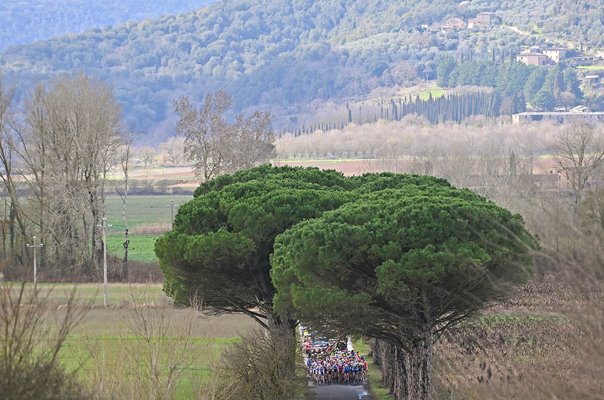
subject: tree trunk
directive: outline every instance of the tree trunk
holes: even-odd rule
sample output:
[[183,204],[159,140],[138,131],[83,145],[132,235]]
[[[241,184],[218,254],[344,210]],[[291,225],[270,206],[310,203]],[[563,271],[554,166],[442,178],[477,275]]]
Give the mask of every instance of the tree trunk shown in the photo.
[[407,371],[406,358],[407,358],[403,350],[399,347],[393,345],[394,355],[394,360],[392,360],[393,375],[394,385],[392,392],[394,398],[398,400],[409,399],[409,385]]
[[372,340],[371,349],[371,354],[373,359],[373,363],[377,366],[382,366],[381,351],[382,342],[378,339],[374,339]]
[[391,344],[383,341],[380,347],[382,352],[381,356],[382,362],[381,366],[382,376],[382,382],[384,386],[388,388],[391,394],[395,393],[396,386],[396,382],[395,369],[391,367],[394,365],[395,359],[394,346]]
[[420,400],[431,400],[433,391],[432,380],[433,364],[432,366],[433,356],[433,336],[431,332],[426,332],[423,338],[416,341],[409,352],[405,353],[403,357],[397,358],[402,372],[396,377],[400,379],[399,388],[403,397],[397,397],[397,399]]

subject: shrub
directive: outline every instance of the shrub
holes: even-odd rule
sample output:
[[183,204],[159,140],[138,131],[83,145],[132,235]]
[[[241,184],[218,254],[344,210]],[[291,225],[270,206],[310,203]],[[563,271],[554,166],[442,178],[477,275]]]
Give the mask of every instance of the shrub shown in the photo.
[[296,388],[296,381],[291,366],[295,364],[295,340],[291,333],[286,332],[269,336],[263,331],[255,331],[235,344],[224,353],[217,372],[219,385],[215,398],[219,400],[254,399],[264,400],[279,399],[287,400],[295,398]]
[[3,400],[56,400],[85,399],[89,397],[76,380],[74,374],[65,371],[58,362],[58,355],[70,331],[80,321],[83,314],[81,310],[75,308],[75,291],[72,291],[67,304],[60,313],[61,318],[56,327],[49,323],[50,319],[49,311],[45,305],[49,293],[42,297],[36,287],[31,289],[22,284],[18,289],[9,284],[1,284],[0,289],[0,385]]

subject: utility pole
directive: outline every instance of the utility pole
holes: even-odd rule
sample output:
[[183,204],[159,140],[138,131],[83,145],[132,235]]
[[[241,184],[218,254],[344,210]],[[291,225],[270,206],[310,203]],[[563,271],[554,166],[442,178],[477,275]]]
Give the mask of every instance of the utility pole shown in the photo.
[[102,230],[103,252],[103,268],[104,288],[103,301],[104,307],[108,307],[108,298],[107,287],[108,283],[107,272],[107,254],[106,233],[106,229],[107,225],[106,224],[107,218],[103,217],[102,220]]
[[171,210],[171,229],[173,229],[174,219],[174,207],[179,205],[178,204],[174,202],[176,201],[172,199],[170,200],[170,204],[169,206]]
[[43,243],[37,244],[36,243],[36,236],[33,236],[33,244],[27,244],[26,246],[30,248],[33,248],[33,269],[34,269],[33,273],[34,287],[38,286],[37,285],[37,249],[43,247]]

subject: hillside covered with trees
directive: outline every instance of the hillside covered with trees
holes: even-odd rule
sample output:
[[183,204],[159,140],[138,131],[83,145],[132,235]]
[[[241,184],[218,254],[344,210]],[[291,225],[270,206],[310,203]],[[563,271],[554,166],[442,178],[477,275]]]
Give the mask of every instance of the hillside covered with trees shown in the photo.
[[59,0],[37,0],[33,1],[15,0],[0,2],[0,19],[2,23],[0,30],[0,51],[13,46],[27,44],[40,40],[45,40],[52,37],[83,32],[87,30],[108,27],[131,21],[140,21],[145,19],[156,18],[162,15],[181,13],[193,10],[211,3],[214,0],[167,0],[156,2],[141,0],[118,1],[114,0],[99,1],[87,0],[72,0],[68,2]]
[[[9,49],[0,55],[0,74],[24,87],[57,74],[81,71],[110,83],[123,107],[128,129],[165,136],[175,126],[175,116],[170,106],[173,99],[186,93],[196,101],[210,91],[222,89],[233,94],[235,112],[258,103],[278,116],[293,113],[296,107],[316,99],[341,99],[364,94],[379,86],[408,85],[415,81],[437,78],[438,55],[449,53],[456,59],[509,61],[526,46],[573,42],[589,48],[602,47],[604,32],[601,11],[594,2],[561,0],[529,1],[513,0],[503,3],[486,0],[453,2],[448,0],[396,1],[329,0],[288,2],[284,1],[237,0],[219,2],[193,12],[109,28]],[[469,21],[480,12],[495,12],[502,21],[492,26],[474,29],[446,30],[438,28],[453,16]]]

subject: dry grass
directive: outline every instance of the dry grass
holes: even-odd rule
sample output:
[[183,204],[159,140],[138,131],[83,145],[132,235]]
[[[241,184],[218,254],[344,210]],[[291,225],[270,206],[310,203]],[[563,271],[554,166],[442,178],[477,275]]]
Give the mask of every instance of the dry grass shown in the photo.
[[160,235],[170,231],[172,227],[170,223],[143,223],[138,225],[137,225],[130,230],[131,234],[150,235]]
[[604,386],[602,382],[602,372],[604,368],[604,347],[602,326],[604,303],[601,296],[601,287],[588,288],[584,285],[559,284],[554,281],[542,280],[525,286],[514,303],[500,304],[489,309],[479,319],[454,329],[440,341],[435,352],[438,356],[436,377],[440,391],[439,398],[482,399],[486,398],[499,399],[599,399],[604,398]]
[[[78,337],[91,336],[106,337],[111,336],[128,335],[128,327],[126,322],[132,312],[124,307],[117,309],[107,309],[98,307],[88,311],[82,321],[73,331],[73,335]],[[256,323],[248,317],[241,315],[228,315],[212,317],[203,317],[202,315],[196,314],[193,319],[192,335],[196,337],[202,337],[210,339],[228,338],[232,338],[256,328]],[[169,312],[168,316],[173,326],[181,326],[186,324],[191,321],[191,314],[189,310],[169,307],[164,308]],[[162,309],[157,308],[158,312]]]

